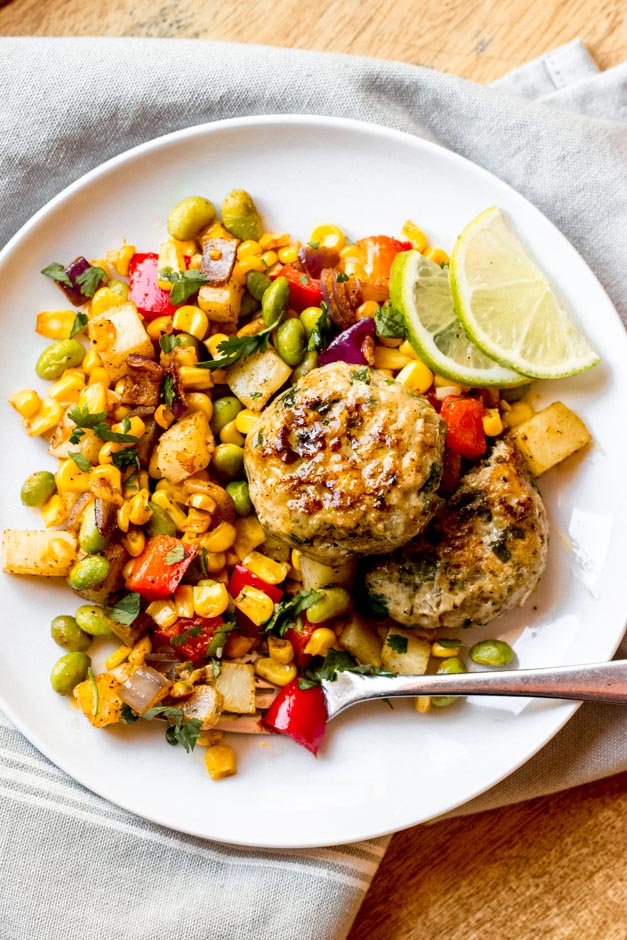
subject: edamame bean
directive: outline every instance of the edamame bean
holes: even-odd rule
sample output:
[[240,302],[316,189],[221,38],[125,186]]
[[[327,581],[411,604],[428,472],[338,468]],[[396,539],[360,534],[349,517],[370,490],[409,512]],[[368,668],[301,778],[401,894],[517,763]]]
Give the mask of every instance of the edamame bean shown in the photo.
[[53,666],[50,677],[52,688],[61,695],[70,695],[75,687],[86,678],[90,663],[90,659],[84,652],[74,651],[63,655]]
[[263,227],[261,218],[250,194],[243,190],[232,190],[225,198],[222,204],[222,223],[229,233],[242,241],[251,240],[258,241],[263,233]]
[[164,509],[150,500],[149,505],[152,511],[152,515],[145,525],[146,533],[151,538],[158,535],[165,535],[176,536],[176,526],[171,518]]
[[123,281],[115,280],[110,280],[107,285],[108,289],[110,290],[115,294],[120,296],[124,298],[128,298],[129,294],[129,285]]
[[255,313],[259,310],[260,302],[247,291],[245,291],[240,304],[240,311],[239,316],[243,319]]
[[72,588],[79,591],[88,589],[96,586],[103,582],[109,573],[109,562],[103,555],[95,554],[86,557],[75,563],[70,572],[69,577],[69,581]]
[[289,283],[285,277],[281,276],[276,278],[263,295],[261,316],[266,326],[276,326],[283,320],[289,308],[290,294],[290,290]]
[[58,341],[48,346],[41,354],[36,364],[35,371],[40,378],[50,381],[57,381],[66,369],[79,366],[82,362],[86,351],[80,342],[74,339],[67,339]]
[[228,484],[225,489],[233,501],[237,515],[243,517],[249,515],[252,510],[252,504],[249,493],[248,482],[239,480],[241,481],[234,481]]
[[104,610],[96,605],[83,605],[77,609],[75,614],[76,622],[83,631],[91,636],[100,636],[107,637],[113,634],[112,626],[111,622],[104,612]]
[[54,475],[48,471],[39,471],[30,475],[23,483],[20,494],[21,502],[25,505],[31,507],[41,507],[55,493],[57,489]]
[[323,588],[319,591],[321,598],[307,609],[307,618],[310,623],[320,623],[335,617],[341,616],[349,610],[351,603],[351,599],[349,594],[344,588],[338,587]]
[[[437,670],[437,675],[463,673],[468,672],[464,663],[459,657],[450,657],[441,662]],[[437,707],[445,707],[454,703],[458,700],[459,696],[433,696],[431,699],[431,704]]]
[[304,309],[300,314],[300,319],[304,326],[308,336],[310,336],[317,322],[322,315],[322,309],[319,307],[311,306]]
[[225,426],[235,419],[237,415],[243,408],[242,403],[234,396],[226,396],[216,399],[213,403],[213,411],[210,423],[211,430],[216,438]]
[[295,367],[300,364],[304,357],[306,350],[307,337],[305,327],[299,319],[295,318],[289,318],[280,324],[276,334],[275,341],[276,350],[285,363],[291,367]]
[[79,531],[79,544],[81,549],[88,554],[98,553],[103,551],[109,540],[100,533],[97,527],[95,515],[95,506],[92,501],[87,507],[83,514]]
[[174,238],[181,241],[185,241],[195,238],[203,229],[214,221],[216,213],[213,204],[205,198],[197,196],[192,196],[184,199],[175,205],[168,215],[167,225],[168,233]]
[[215,450],[212,459],[212,464],[215,470],[222,476],[230,480],[234,480],[241,476],[243,471],[244,449],[236,444],[227,444],[218,444]]
[[88,649],[91,643],[91,637],[80,628],[75,618],[69,615],[59,615],[52,620],[50,631],[52,639],[59,645],[73,652],[83,652]]
[[290,384],[293,385],[302,377],[306,375],[314,369],[318,367],[318,353],[314,351],[308,351],[300,364],[294,370],[290,379]]
[[272,282],[266,274],[260,271],[251,270],[246,275],[246,285],[249,292],[256,300],[261,301],[266,290],[270,287]]
[[514,653],[513,649],[506,642],[494,639],[490,639],[474,644],[469,651],[469,655],[472,661],[478,664],[488,666],[501,666],[506,665],[512,660]]

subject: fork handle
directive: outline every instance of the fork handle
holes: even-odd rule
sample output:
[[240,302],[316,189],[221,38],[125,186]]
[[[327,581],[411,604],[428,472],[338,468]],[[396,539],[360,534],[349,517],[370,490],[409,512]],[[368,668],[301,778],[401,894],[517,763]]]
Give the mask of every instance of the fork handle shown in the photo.
[[496,695],[552,698],[627,704],[627,659],[606,663],[522,670],[420,676],[370,677],[348,672],[339,673],[334,682],[323,682],[329,719],[352,705],[372,699],[429,695]]

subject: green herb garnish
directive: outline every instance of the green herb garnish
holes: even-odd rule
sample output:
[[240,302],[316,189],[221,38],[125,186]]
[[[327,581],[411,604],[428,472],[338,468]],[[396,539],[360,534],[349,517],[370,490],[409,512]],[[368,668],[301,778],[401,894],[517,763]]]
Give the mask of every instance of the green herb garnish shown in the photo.
[[68,457],[70,457],[81,471],[85,472],[90,471],[91,465],[88,459],[79,451],[68,451]]
[[129,705],[124,702],[121,709],[120,722],[125,724],[129,724],[136,723],[139,719],[139,715],[133,711]]
[[77,312],[70,331],[70,338],[72,338],[83,329],[87,324],[88,320],[87,315],[81,312]]
[[408,638],[397,634],[388,634],[386,643],[391,649],[400,654],[404,654],[407,653],[408,647]]
[[218,345],[217,350],[221,357],[213,360],[197,362],[196,367],[211,369],[225,368],[232,365],[240,359],[248,357],[258,352],[264,352],[267,348],[270,334],[277,324],[273,324],[255,334],[244,336],[231,336],[224,340]]
[[184,546],[180,543],[178,543],[165,555],[165,563],[168,565],[173,565],[183,561],[187,557],[186,555]]
[[91,265],[76,277],[76,282],[80,287],[81,292],[85,297],[89,298],[93,297],[100,284],[104,281],[109,281],[106,272],[99,266]]
[[172,745],[181,744],[188,753],[194,749],[202,727],[202,721],[193,718],[186,721],[184,713],[181,708],[170,706],[157,706],[146,711],[142,717],[148,720],[160,717],[175,721],[166,731],[166,740]]
[[333,337],[333,324],[328,312],[328,307],[323,300],[320,305],[322,313],[318,318],[309,337],[307,350],[318,352],[327,346]]
[[[137,443],[139,439],[135,435],[113,432],[106,420],[107,412],[90,413],[86,406],[77,406],[68,410],[67,415],[79,429],[91,429],[101,440],[118,443]],[[77,443],[82,434],[77,435],[75,429],[70,436],[70,443]]]
[[195,638],[201,635],[202,631],[202,627],[198,625],[187,630],[176,636],[170,638],[170,644],[175,647],[182,646],[191,638]]
[[344,272],[339,272],[336,276],[336,281],[337,283],[341,283],[345,282],[349,280],[349,275]]
[[180,337],[171,334],[160,336],[159,343],[161,349],[164,354],[168,354],[176,347],[180,345]]
[[198,291],[200,287],[208,281],[208,277],[199,270],[195,269],[191,269],[184,271],[176,271],[171,268],[164,268],[159,270],[159,279],[168,281],[173,284],[170,294],[170,302],[174,305],[182,304],[186,300]]
[[57,262],[53,262],[40,271],[41,273],[64,285],[73,289],[75,286],[67,274],[63,265]]
[[117,600],[112,607],[105,607],[105,612],[108,618],[114,622],[126,625],[131,625],[140,613],[140,607],[141,601],[140,594],[136,592],[129,592]]
[[339,651],[332,648],[327,653],[323,661],[320,657],[315,657],[314,664],[304,670],[304,675],[298,679],[298,685],[300,689],[305,690],[319,684],[323,681],[335,681],[339,672],[350,672],[365,675],[394,676],[389,671],[381,670],[369,664],[359,664],[347,651]]
[[[115,452],[111,454],[112,464],[122,471],[126,470],[130,466],[135,466],[139,471],[140,467],[140,462],[138,453],[135,447],[130,446],[120,451]],[[128,481],[125,481],[125,486],[128,486]]]
[[406,326],[404,318],[401,312],[393,308],[389,301],[386,301],[375,314],[375,328],[378,335],[385,338],[404,338],[406,335]]
[[302,591],[287,600],[281,601],[275,605],[274,612],[267,622],[263,625],[265,633],[273,633],[274,635],[283,636],[292,621],[303,611],[309,608],[320,599],[321,595],[318,591]]

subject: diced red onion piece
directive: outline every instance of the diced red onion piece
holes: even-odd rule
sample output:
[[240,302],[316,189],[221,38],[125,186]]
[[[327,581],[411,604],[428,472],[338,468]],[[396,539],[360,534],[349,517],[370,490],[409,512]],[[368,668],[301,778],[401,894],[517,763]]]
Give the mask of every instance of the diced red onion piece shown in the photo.
[[339,361],[357,365],[369,365],[368,359],[364,351],[364,344],[368,338],[373,338],[375,331],[375,319],[369,317],[361,319],[338,335],[319,355],[319,365],[323,366],[329,363]]

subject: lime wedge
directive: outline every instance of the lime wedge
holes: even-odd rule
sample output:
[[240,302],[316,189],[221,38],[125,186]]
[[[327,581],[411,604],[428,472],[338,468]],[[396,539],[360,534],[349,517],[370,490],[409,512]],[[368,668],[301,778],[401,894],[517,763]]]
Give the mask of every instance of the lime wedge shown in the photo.
[[534,263],[497,208],[492,207],[479,214],[463,231],[456,242],[450,265],[450,282],[455,310],[471,339],[487,355],[503,365],[533,378],[556,379],[584,372],[599,362],[599,358],[572,322],[542,273]]
[[410,342],[420,358],[437,373],[461,385],[485,387],[491,386],[512,387],[529,382],[528,378],[498,364],[484,354],[469,338],[455,313],[451,296],[448,272],[416,251],[409,251],[396,255],[391,271],[390,296],[392,306],[403,314]]

